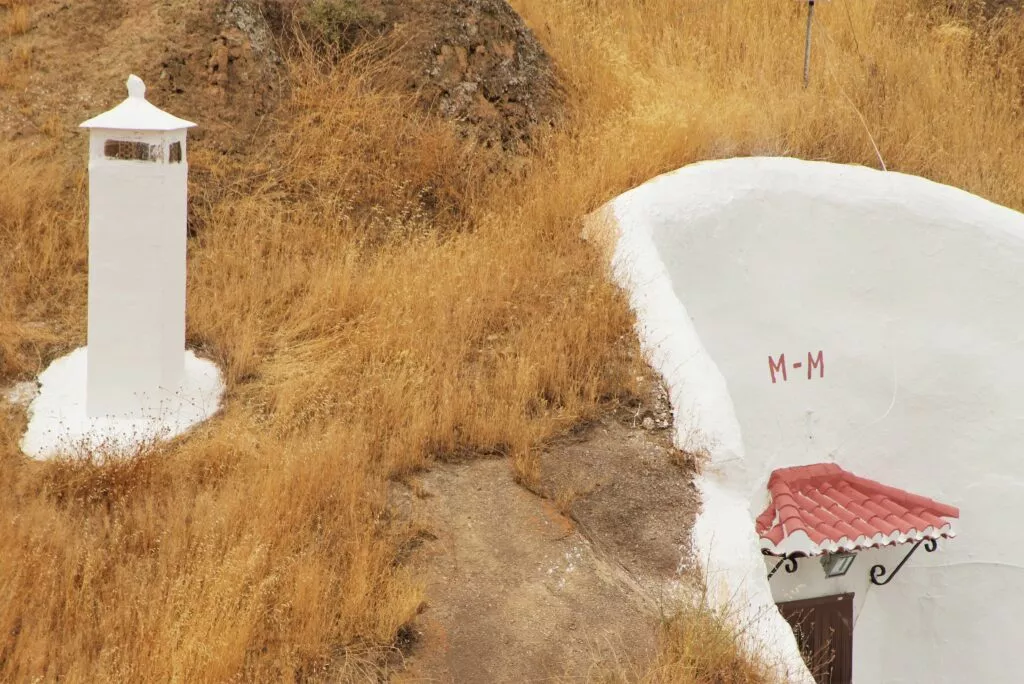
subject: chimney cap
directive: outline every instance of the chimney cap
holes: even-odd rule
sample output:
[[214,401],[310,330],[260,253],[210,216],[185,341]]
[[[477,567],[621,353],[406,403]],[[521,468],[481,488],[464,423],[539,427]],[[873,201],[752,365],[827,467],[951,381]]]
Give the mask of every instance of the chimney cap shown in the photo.
[[141,78],[133,74],[127,78],[128,97],[114,108],[82,123],[80,127],[90,129],[105,129],[147,131],[174,131],[193,127],[197,124],[176,117],[154,106],[145,99],[146,86]]

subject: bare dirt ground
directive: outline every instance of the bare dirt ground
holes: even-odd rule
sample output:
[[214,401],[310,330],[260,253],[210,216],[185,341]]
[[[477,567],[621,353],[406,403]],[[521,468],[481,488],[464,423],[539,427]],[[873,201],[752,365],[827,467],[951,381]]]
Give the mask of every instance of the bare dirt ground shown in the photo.
[[516,484],[510,464],[503,459],[439,465],[420,480],[395,492],[400,509],[423,526],[427,539],[409,560],[426,584],[427,605],[407,635],[410,643],[404,671],[394,679],[403,682],[517,682],[593,680],[603,661],[642,664],[654,654],[660,610],[688,595],[697,584],[689,571],[689,532],[698,503],[692,484],[694,464],[670,446],[668,412],[658,403],[620,411],[553,445],[541,457],[542,475],[536,494]]

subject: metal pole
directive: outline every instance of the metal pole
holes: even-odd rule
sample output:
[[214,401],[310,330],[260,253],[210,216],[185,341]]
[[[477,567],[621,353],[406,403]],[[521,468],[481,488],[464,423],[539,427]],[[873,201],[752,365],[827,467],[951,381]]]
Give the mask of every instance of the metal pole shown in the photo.
[[804,73],[804,88],[806,89],[809,83],[810,67],[811,36],[813,16],[814,12],[815,0],[808,0],[808,7],[805,48]]

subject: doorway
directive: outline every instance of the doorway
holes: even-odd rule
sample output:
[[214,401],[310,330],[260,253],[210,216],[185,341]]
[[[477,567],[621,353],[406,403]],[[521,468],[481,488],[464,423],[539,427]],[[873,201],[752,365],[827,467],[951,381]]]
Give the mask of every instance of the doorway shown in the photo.
[[779,610],[792,627],[802,654],[817,684],[852,684],[853,593],[778,603]]

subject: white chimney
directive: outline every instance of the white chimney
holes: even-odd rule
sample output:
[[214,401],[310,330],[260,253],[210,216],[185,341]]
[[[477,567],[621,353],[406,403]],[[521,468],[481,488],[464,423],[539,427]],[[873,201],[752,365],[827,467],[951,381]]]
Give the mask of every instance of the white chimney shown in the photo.
[[21,441],[22,450],[30,457],[133,455],[155,443],[181,435],[218,412],[225,387],[217,364],[185,349],[185,321],[187,202],[186,130],[195,125],[164,112],[145,101],[145,84],[134,75],[127,80],[129,97],[117,107],[81,124],[90,131],[89,208],[88,344],[51,362],[37,378],[37,394],[28,393],[28,425]]
[[88,337],[86,409],[89,418],[134,415],[154,408],[178,390],[184,378],[187,211],[187,171],[186,130],[196,125],[166,113],[146,101],[144,82],[133,74],[127,80],[128,98],[116,107],[81,124],[90,131],[89,192]]

